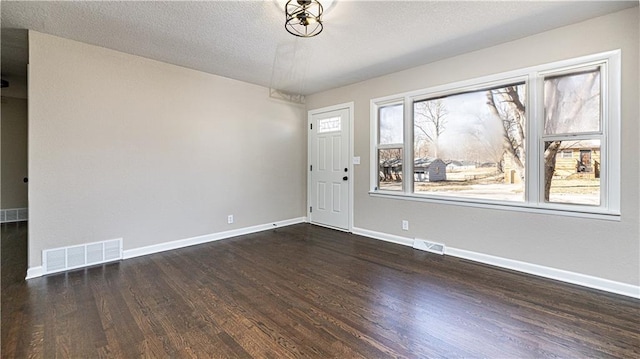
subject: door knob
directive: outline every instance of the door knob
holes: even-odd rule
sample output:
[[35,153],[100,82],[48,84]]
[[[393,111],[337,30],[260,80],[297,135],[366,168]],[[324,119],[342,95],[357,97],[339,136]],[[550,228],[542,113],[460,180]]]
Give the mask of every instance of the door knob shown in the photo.
[[343,181],[347,181],[348,179],[347,175],[346,177],[345,175],[343,178]]

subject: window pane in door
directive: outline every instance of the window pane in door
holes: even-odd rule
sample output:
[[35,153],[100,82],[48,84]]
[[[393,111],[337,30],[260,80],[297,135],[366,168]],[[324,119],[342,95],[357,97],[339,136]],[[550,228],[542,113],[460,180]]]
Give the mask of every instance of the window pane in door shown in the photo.
[[322,133],[336,131],[340,131],[341,129],[341,117],[332,117],[334,118],[323,119],[318,121],[318,133]]

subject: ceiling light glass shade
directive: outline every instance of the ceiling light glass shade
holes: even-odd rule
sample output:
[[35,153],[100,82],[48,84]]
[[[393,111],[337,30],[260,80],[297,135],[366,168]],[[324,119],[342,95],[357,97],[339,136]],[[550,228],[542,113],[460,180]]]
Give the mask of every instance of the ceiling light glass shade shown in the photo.
[[323,30],[323,26],[321,18],[323,11],[323,6],[316,0],[288,0],[285,7],[286,17],[285,27],[288,32],[296,36],[303,37],[312,37],[317,35]]

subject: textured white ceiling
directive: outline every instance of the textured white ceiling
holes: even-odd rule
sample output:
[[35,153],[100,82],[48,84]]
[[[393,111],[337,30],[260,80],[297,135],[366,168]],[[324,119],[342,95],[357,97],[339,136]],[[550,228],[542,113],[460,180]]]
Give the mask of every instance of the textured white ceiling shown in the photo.
[[315,38],[296,38],[285,31],[281,0],[260,1],[147,1],[143,2],[85,1],[62,2],[2,1],[1,9],[3,77],[22,70],[19,57],[26,55],[14,46],[8,46],[15,36],[4,35],[6,29],[30,29],[153,59],[294,93],[309,94],[360,81],[523,37],[536,33],[638,5],[638,0],[626,1],[360,1],[336,0],[324,16],[324,31]]

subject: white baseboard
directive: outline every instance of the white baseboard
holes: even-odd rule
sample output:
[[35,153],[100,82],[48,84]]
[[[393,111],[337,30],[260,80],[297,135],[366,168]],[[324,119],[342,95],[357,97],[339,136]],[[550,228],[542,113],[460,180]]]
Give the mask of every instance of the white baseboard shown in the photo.
[[299,217],[292,219],[286,220],[237,229],[184,239],[143,247],[126,250],[123,253],[123,259],[127,259],[151,254],[185,247],[219,240],[247,234],[249,234],[280,227],[306,222],[306,217]]
[[42,276],[44,272],[42,266],[38,266],[36,267],[31,267],[27,269],[27,274],[25,279],[30,279]]
[[[308,220],[305,216],[296,218],[243,228],[184,239],[137,248],[129,249],[123,251],[123,260],[127,259],[156,253],[185,247],[219,240],[258,232],[305,222]],[[42,276],[44,273],[42,266],[28,268],[26,280]]]
[[[446,246],[445,254],[460,258],[508,269],[596,289],[640,299],[640,286],[633,285],[569,271],[539,265],[500,257],[459,249]],[[307,217],[300,217],[292,219],[216,233],[127,250],[123,250],[123,259],[127,259],[214,241],[290,225],[307,222]],[[366,237],[411,247],[414,243],[413,239],[365,229],[353,227],[352,233]],[[42,276],[44,272],[42,266],[28,268],[26,279],[30,279]]]
[[[521,272],[547,278],[595,289],[640,299],[640,286],[633,285],[569,271],[544,266],[510,259],[465,250],[449,247],[445,247],[445,254],[456,257],[494,266]],[[354,227],[352,233],[371,238],[408,246],[412,246],[413,239]]]
[[414,240],[404,237],[388,234],[380,232],[373,231],[361,228],[353,227],[351,232],[354,234],[360,235],[371,238],[385,241],[397,244],[408,246],[413,246]]

